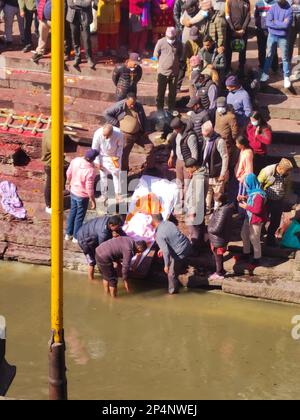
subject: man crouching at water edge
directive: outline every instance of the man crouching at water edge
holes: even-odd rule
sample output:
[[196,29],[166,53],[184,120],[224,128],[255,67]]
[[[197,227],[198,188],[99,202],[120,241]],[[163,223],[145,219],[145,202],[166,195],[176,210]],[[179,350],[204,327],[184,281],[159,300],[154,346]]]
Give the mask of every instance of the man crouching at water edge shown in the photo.
[[187,237],[181,233],[179,229],[175,225],[175,224],[169,221],[164,221],[161,214],[152,215],[152,223],[156,230],[156,241],[160,249],[158,255],[164,258],[164,271],[168,277],[168,290],[169,294],[175,294],[179,292],[179,285],[180,285],[178,277],[184,264],[186,258],[191,254],[192,248],[190,243]]
[[135,255],[140,256],[146,250],[147,246],[146,241],[135,241],[131,238],[126,236],[121,237],[121,236],[109,240],[99,245],[96,250],[96,259],[98,267],[103,277],[103,281],[104,291],[110,294],[113,298],[117,297],[118,273],[114,266],[114,262],[118,263],[118,269],[122,260],[122,279],[123,279],[126,291],[129,292],[128,279],[132,260]]
[[78,232],[78,243],[80,247],[84,253],[88,264],[88,279],[93,282],[94,278],[94,272],[96,264],[96,259],[95,255],[96,249],[99,245],[108,240],[114,238],[112,237],[124,236],[126,235],[122,228],[123,222],[120,216],[110,216],[106,215],[104,216],[95,218],[89,221],[82,226]]

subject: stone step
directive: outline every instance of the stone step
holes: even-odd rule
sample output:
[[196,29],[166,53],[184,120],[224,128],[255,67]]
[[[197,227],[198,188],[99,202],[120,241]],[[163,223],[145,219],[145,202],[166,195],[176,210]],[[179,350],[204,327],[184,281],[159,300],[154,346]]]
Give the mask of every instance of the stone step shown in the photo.
[[[12,70],[19,70],[20,74],[30,71],[35,71],[40,72],[51,73],[51,56],[47,55],[40,60],[38,64],[31,61],[32,53],[25,54],[20,51],[5,51],[1,56],[0,70],[3,74],[3,76],[9,75]],[[114,68],[114,63],[111,59],[95,57],[96,65],[96,69],[90,69],[87,63],[83,62],[80,66],[80,71],[79,71],[73,67],[73,61],[66,62],[65,67],[65,75],[75,75],[99,78],[103,78],[111,80],[112,72]],[[142,60],[143,74],[142,81],[151,83],[156,81],[157,76],[155,66],[151,60]]]
[[[96,77],[72,75],[68,76],[65,76],[65,96],[69,96],[75,98],[89,99],[95,101],[114,102],[116,101],[115,92],[115,87],[111,79],[100,77]],[[11,70],[4,79],[0,79],[0,88],[21,89],[25,89],[32,92],[33,94],[42,93],[50,93],[51,89],[51,76],[49,73],[37,72],[21,72],[17,70]],[[139,101],[145,105],[155,106],[156,96],[156,84],[150,83],[140,82],[138,86],[138,95]]]
[[[5,108],[12,109],[17,113],[23,115],[27,112],[34,114],[39,114],[41,113],[48,117],[51,113],[51,100],[50,93],[38,93],[23,89],[18,89],[0,88],[0,108]],[[69,96],[65,96],[65,120],[81,123],[87,127],[91,124],[97,125],[105,122],[103,115],[103,112],[113,104],[111,102],[99,101],[78,98],[74,98]],[[155,108],[146,106],[144,111],[148,114],[156,109]]]
[[258,102],[260,106],[265,112],[267,117],[269,117],[272,119],[281,119],[300,120],[300,97],[294,96],[296,97],[279,94],[269,94],[259,93],[257,97]]
[[267,122],[271,126],[273,133],[272,142],[278,144],[276,143],[285,144],[291,144],[296,145],[300,143],[300,122],[297,120],[290,120],[277,118],[273,118]]

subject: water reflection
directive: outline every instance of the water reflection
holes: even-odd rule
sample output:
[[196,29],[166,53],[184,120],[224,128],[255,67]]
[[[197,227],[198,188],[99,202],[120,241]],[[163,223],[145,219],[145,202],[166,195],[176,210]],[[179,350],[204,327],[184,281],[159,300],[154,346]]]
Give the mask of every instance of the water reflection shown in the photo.
[[[232,398],[236,399],[273,398],[299,398],[300,374],[299,359],[300,343],[291,339],[291,318],[300,311],[298,306],[275,304],[232,297],[198,290],[184,291],[178,296],[167,296],[163,288],[157,288],[155,283],[138,282],[134,284],[134,293],[128,297],[121,289],[122,298],[116,301],[107,298],[99,284],[89,284],[84,275],[68,272],[65,276],[65,325],[69,395],[73,399],[141,399],[145,398],[154,399]],[[9,394],[20,398],[47,398],[47,344],[50,335],[49,314],[49,289],[50,277],[48,268],[0,262],[0,313],[6,315],[8,327],[8,341],[7,358],[18,367],[18,374]]]

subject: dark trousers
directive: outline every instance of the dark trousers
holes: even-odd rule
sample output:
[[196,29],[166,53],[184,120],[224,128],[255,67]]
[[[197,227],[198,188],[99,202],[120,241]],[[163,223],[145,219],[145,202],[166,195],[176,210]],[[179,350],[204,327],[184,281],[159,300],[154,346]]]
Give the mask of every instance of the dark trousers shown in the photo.
[[65,53],[66,55],[70,55],[72,48],[72,34],[70,24],[69,22],[65,20],[65,41],[64,39],[65,47]]
[[31,32],[32,24],[33,20],[36,13],[35,11],[31,11],[27,9],[25,9],[24,24],[24,35],[25,45],[32,45],[32,30]]
[[[267,43],[268,35],[268,30],[266,29],[257,28],[256,31],[257,38],[258,52],[259,65],[260,69],[263,69],[266,56]],[[276,51],[273,59],[272,66],[272,70],[277,73],[278,67],[278,58],[277,49]]]
[[224,262],[223,255],[219,255],[217,254],[217,250],[213,250],[214,260],[215,258],[216,269],[216,273],[221,276],[223,276],[225,272],[224,268],[223,263]]
[[192,247],[193,252],[195,255],[195,253],[199,254],[200,250],[199,248],[204,244],[205,225],[205,221],[200,225],[188,225],[188,228],[190,240]]
[[258,176],[261,170],[267,166],[268,164],[268,159],[266,155],[262,155],[254,154],[253,167],[254,174]]
[[289,61],[291,61],[293,56],[293,52],[294,46],[297,36],[300,32],[300,22],[297,22],[295,26],[294,24],[290,29],[289,40],[289,50],[288,55]]
[[269,216],[270,222],[267,233],[267,236],[268,240],[274,240],[275,238],[275,234],[280,225],[282,215],[284,206],[284,201],[282,200],[268,200],[267,203],[267,208]]
[[[45,203],[47,207],[51,208],[51,166],[45,166],[44,171],[45,169],[46,178],[44,190],[44,195]],[[66,173],[68,166],[64,166],[64,186],[66,182]]]
[[165,96],[167,85],[169,90],[168,99],[168,109],[170,112],[174,111],[176,103],[177,83],[177,76],[165,76],[161,74],[158,74],[158,84],[157,105],[157,109],[159,110],[163,110],[164,108]]
[[168,292],[171,294],[178,293],[180,284],[178,277],[181,272],[183,268],[183,260],[178,258],[174,258],[173,256],[170,256],[170,261],[168,277]]
[[[228,29],[226,40],[226,47],[225,51],[226,55],[226,59],[227,71],[230,71],[232,59],[232,48],[231,44],[233,40],[235,38],[231,29]],[[242,38],[243,39],[245,43],[245,47],[239,54],[239,70],[243,73],[244,69],[246,61],[246,56],[247,46],[248,36],[247,31]]]
[[86,57],[88,60],[92,58],[91,38],[90,35],[90,27],[88,26],[83,27],[80,22],[80,18],[77,13],[75,16],[74,22],[70,24],[71,31],[73,44],[76,58],[79,59],[81,58],[81,39],[82,37],[83,44],[85,51]]
[[177,84],[177,89],[179,90],[181,87],[184,80],[187,68],[186,63],[186,61],[180,61],[179,68],[179,72]]
[[47,207],[51,208],[51,167],[49,166],[45,166],[46,182],[45,181],[44,195],[45,203]]
[[129,156],[132,149],[135,143],[141,147],[143,147],[146,153],[146,166],[149,168],[153,168],[154,164],[154,145],[146,134],[142,133],[138,133],[134,134],[123,133],[124,135],[124,145],[122,159],[122,171],[129,171]]

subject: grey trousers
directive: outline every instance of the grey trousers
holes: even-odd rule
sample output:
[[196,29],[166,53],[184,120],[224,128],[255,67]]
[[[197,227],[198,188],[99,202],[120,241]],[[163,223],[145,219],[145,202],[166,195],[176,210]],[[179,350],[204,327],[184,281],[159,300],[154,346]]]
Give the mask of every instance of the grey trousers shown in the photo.
[[168,290],[169,294],[173,294],[178,293],[180,284],[178,277],[182,268],[183,268],[183,260],[178,258],[174,258],[173,256],[170,256],[170,261],[168,277]]
[[7,4],[4,6],[4,10],[5,32],[5,37],[7,42],[12,42],[13,40],[13,24],[15,16],[17,16],[18,23],[21,40],[23,43],[24,41],[24,20],[25,19],[20,16],[20,11],[18,7],[11,6]]

